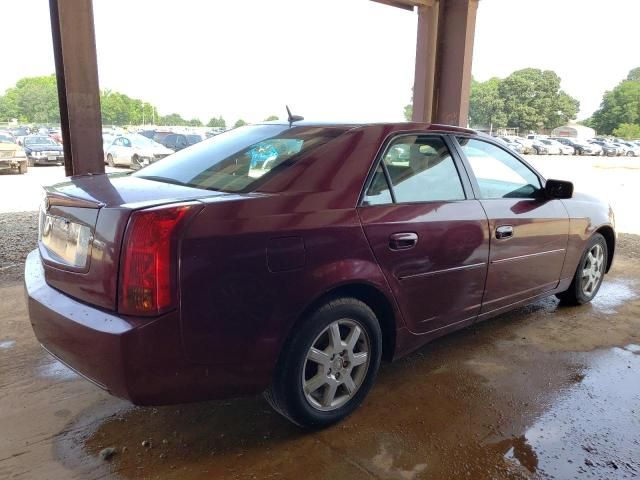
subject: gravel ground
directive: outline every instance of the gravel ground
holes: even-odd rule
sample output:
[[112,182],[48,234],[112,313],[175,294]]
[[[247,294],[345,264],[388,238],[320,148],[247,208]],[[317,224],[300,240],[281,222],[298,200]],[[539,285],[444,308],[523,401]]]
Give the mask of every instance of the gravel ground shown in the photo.
[[[9,213],[0,213],[0,260],[0,285],[18,282],[22,282],[23,267],[27,254],[36,247],[38,229],[37,224],[37,212],[13,212]],[[619,234],[617,254],[635,258],[640,257],[640,235],[628,234]]]

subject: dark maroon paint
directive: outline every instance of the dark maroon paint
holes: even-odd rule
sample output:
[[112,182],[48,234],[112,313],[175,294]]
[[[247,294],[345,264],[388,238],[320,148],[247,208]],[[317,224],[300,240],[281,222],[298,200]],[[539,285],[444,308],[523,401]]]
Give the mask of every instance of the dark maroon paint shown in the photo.
[[[48,189],[50,212],[96,226],[91,256],[86,272],[59,268],[36,249],[27,259],[25,278],[29,314],[37,338],[51,354],[110,392],[139,404],[161,404],[260,392],[268,385],[282,346],[298,320],[328,294],[338,291],[361,297],[374,308],[383,326],[385,357],[394,359],[448,332],[567,288],[589,237],[598,230],[608,239],[611,263],[615,241],[612,209],[598,200],[577,194],[569,200],[478,199],[474,177],[451,139],[468,200],[358,207],[364,184],[384,143],[399,132],[475,135],[473,131],[445,126],[404,123],[354,126],[343,135],[320,147],[249,194],[229,194],[161,183],[123,175],[78,176]],[[134,210],[189,200],[197,200],[203,206],[182,232],[179,251],[179,307],[157,318],[125,317],[116,313],[121,244],[129,217]],[[398,232],[415,232],[419,239],[414,249],[391,251],[388,238]],[[507,242],[496,241],[492,232],[502,223],[514,225],[514,237]]]

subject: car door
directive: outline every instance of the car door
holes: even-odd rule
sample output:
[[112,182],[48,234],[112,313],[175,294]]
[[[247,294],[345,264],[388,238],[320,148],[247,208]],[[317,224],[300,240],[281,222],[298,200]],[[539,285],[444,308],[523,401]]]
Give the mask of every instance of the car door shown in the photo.
[[488,221],[480,203],[472,197],[471,185],[458,159],[452,156],[449,141],[444,135],[420,134],[401,134],[389,141],[364,192],[358,212],[367,238],[378,262],[396,298],[408,328],[414,333],[424,333],[440,329],[453,324],[474,320],[480,310],[486,276],[489,250]]
[[125,137],[121,137],[121,145],[119,149],[119,159],[120,163],[127,166],[131,166],[132,162],[133,150],[131,140]]
[[121,163],[120,157],[122,146],[122,137],[117,137],[112,143],[108,150],[108,154],[110,154],[113,160],[115,166]]
[[488,275],[481,314],[494,312],[553,289],[558,285],[567,247],[569,226],[568,214],[561,200],[549,199],[544,195],[542,179],[533,169],[506,149],[488,140],[459,136],[457,140],[477,195],[488,217],[491,238]]

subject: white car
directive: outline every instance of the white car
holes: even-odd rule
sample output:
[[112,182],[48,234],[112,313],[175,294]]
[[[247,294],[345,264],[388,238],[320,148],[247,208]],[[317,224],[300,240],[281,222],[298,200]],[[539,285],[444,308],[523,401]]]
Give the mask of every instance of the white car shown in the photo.
[[[542,143],[546,147],[548,155],[560,155],[564,154],[563,148],[565,146],[556,141],[544,138],[537,140]],[[571,148],[571,154],[573,154],[573,148]]]
[[108,165],[113,166],[126,166],[132,169],[138,169],[143,167],[174,153],[174,151],[139,134],[126,134],[115,138],[111,144],[106,150],[105,155],[105,160]]

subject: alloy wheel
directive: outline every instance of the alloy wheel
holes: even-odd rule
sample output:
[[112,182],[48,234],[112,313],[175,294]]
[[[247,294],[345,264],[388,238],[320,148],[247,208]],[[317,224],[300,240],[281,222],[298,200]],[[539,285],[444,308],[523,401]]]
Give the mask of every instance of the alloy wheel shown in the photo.
[[339,408],[352,399],[364,381],[369,367],[371,348],[370,341],[364,327],[356,321],[349,319],[341,319],[331,323],[316,337],[307,353],[302,374],[302,386],[304,395],[308,403],[315,409],[322,411],[331,411]]
[[589,251],[585,259],[582,272],[582,293],[588,297],[592,297],[601,283],[604,272],[604,250],[600,244],[595,244]]

